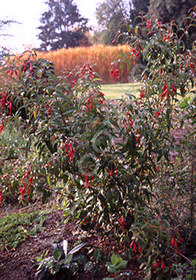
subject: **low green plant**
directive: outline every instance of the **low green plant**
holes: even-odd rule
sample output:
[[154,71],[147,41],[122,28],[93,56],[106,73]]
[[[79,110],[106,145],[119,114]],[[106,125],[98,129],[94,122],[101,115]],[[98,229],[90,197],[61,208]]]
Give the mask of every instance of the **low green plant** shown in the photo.
[[47,213],[45,213],[41,211],[36,211],[38,212],[26,213],[13,213],[8,215],[1,218],[0,219],[0,250],[4,250],[5,248],[10,249],[14,249],[22,242],[26,240],[26,239],[35,235],[43,230],[43,224],[45,220]]
[[172,265],[171,272],[172,270],[177,277],[171,279],[175,280],[178,279],[186,280],[184,279],[191,280],[195,279],[196,275],[196,261],[194,258],[190,264],[190,262],[180,263],[176,264],[176,263]]
[[41,280],[48,272],[52,275],[55,275],[61,271],[67,271],[67,273],[76,274],[79,270],[80,266],[83,266],[83,270],[86,271],[92,271],[94,268],[93,262],[89,261],[87,255],[83,253],[80,253],[80,250],[88,244],[84,243],[82,243],[76,246],[71,250],[69,252],[67,251],[68,243],[66,240],[63,240],[62,244],[55,244],[55,246],[53,246],[52,256],[48,257],[47,256],[48,252],[43,256],[37,257],[37,260],[38,264],[36,276]]
[[[0,159],[0,178],[2,197],[2,205],[6,205],[12,204],[12,206],[18,204],[18,201],[22,205],[26,204],[31,201],[32,202],[39,198],[42,193],[42,201],[44,202],[51,194],[51,188],[49,179],[47,179],[47,173],[44,167],[44,161],[40,161],[39,157],[38,152],[33,143],[28,147],[31,135],[30,135],[24,131],[23,124],[20,122],[15,122],[15,125],[11,122],[2,132],[0,135],[0,148],[1,152]],[[45,160],[45,164],[47,164],[47,157]]]
[[129,276],[129,273],[125,272],[121,272],[122,269],[126,268],[127,264],[127,261],[122,259],[121,257],[115,254],[112,254],[111,257],[111,262],[107,262],[106,265],[108,272],[114,274],[114,277],[109,277],[103,278],[103,280],[107,280],[111,279],[116,280],[125,275]]

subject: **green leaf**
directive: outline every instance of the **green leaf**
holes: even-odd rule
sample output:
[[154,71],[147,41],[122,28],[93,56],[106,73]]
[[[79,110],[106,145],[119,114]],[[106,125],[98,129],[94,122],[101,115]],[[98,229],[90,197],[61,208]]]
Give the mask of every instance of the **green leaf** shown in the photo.
[[190,100],[190,96],[185,97],[180,103],[179,106],[180,109],[184,109],[188,107],[189,105],[188,101]]
[[106,264],[107,270],[111,273],[115,273],[116,272],[116,268],[113,264],[109,263]]
[[65,264],[70,264],[71,263],[73,259],[73,255],[72,254],[68,254],[64,261],[62,262]]
[[78,272],[79,268],[79,264],[76,262],[74,262],[70,264],[69,269],[73,272]]
[[61,264],[59,263],[55,263],[54,266],[53,265],[50,269],[52,275],[53,275],[57,274],[60,270],[61,268]]
[[55,249],[52,254],[56,261],[59,261],[61,259],[62,255],[62,251],[59,249]]
[[126,267],[128,262],[126,260],[122,260],[121,263],[120,263],[115,267],[118,269],[122,269]]
[[102,258],[102,253],[100,249],[98,249],[94,252],[93,259],[97,264]]
[[90,261],[89,261],[85,264],[84,269],[84,271],[89,272],[93,270],[94,268],[94,266],[92,262]]
[[111,259],[112,264],[115,266],[119,264],[122,260],[122,258],[117,256],[116,254],[112,254]]
[[88,257],[84,254],[78,254],[80,255],[76,256],[76,259],[78,263],[82,265],[87,263],[88,259]]

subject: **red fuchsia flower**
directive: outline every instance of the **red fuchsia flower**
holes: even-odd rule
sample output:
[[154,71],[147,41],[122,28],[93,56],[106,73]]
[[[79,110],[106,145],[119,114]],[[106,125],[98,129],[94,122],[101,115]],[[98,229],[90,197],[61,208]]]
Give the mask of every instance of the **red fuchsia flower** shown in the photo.
[[195,74],[195,65],[193,63],[189,62],[189,65],[193,74]]
[[135,55],[137,57],[137,61],[139,59],[140,55],[139,49]]
[[90,79],[94,79],[95,76],[94,75],[92,70],[89,70],[88,77]]
[[93,110],[93,101],[91,96],[87,99],[86,108],[86,113],[88,113],[90,109],[90,112]]
[[133,252],[137,251],[136,250],[136,241],[133,246]]
[[128,123],[132,128],[133,126],[133,122],[131,118],[129,118]]
[[71,144],[66,143],[65,145],[61,147],[61,149],[65,149],[65,148],[67,149],[63,152],[67,153],[69,149],[69,153],[67,155],[69,158],[69,162],[72,161],[70,160],[74,158],[74,154],[73,149],[71,145]]
[[113,77],[114,81],[118,81],[116,80],[120,77],[119,76],[120,73],[118,68],[115,69],[113,65],[112,68],[110,71],[110,75]]
[[72,159],[74,158],[74,154],[73,149],[70,143],[70,149],[68,154],[67,155],[69,158],[69,163],[71,160]]
[[101,105],[102,105],[104,101],[102,101],[104,100],[99,97],[98,98]]
[[49,167],[51,165],[51,161],[49,161],[45,166],[45,168]]
[[116,37],[112,42],[113,45],[116,41]]
[[172,236],[172,239],[170,245],[171,243],[172,247],[174,247],[176,250],[178,254],[180,254],[180,250],[179,250],[175,236]]
[[114,175],[112,167],[111,168],[109,175],[111,177],[115,176]]
[[27,201],[29,201],[29,190],[31,183],[32,185],[33,178],[33,174],[28,180],[29,182],[27,186]]
[[162,102],[165,97],[166,97],[167,101],[167,105],[169,101],[169,92],[168,88],[164,83],[163,89],[163,93],[161,95],[162,99],[161,100]]
[[47,117],[49,117],[51,113],[51,104],[47,111]]
[[156,118],[160,116],[161,112],[161,110],[158,111],[154,113],[154,117],[156,117]]
[[145,95],[145,91],[142,89],[140,92],[140,101],[142,101],[142,99],[143,99]]
[[10,69],[8,69],[7,71],[6,69],[6,75],[7,73],[6,78],[10,73]]
[[136,47],[134,47],[131,52],[131,53],[137,57],[137,61],[139,59],[140,55],[140,51],[136,49],[138,48]]
[[15,68],[14,72],[17,77],[18,74],[20,72],[16,69]]
[[183,64],[183,62],[181,62],[179,68],[181,70],[182,70]]
[[84,188],[86,188],[91,187],[90,180],[88,176],[87,175],[83,177],[85,177],[85,183]]
[[161,264],[161,269],[164,270],[166,269],[166,266],[163,260],[163,258]]
[[[7,93],[5,93],[5,94],[0,100],[0,107],[4,108],[6,103]],[[2,94],[1,93],[1,95],[2,95]]]
[[76,84],[76,80],[75,78],[72,82],[71,91],[73,89]]
[[157,19],[158,30],[159,29],[163,28],[162,27],[162,22]]
[[3,122],[1,126],[0,124],[0,135],[2,132],[4,127]]
[[176,241],[175,237],[173,235],[170,243],[173,247],[175,247]]
[[21,194],[21,199],[22,201],[25,193],[25,184],[23,184],[23,188],[22,186],[19,190]]
[[11,79],[13,75],[13,69],[8,69],[6,72],[8,77],[8,75],[9,75]]
[[31,63],[30,64],[30,76],[32,80],[33,74],[33,67]]
[[154,268],[157,269],[158,269],[159,265],[155,256]]
[[73,73],[71,72],[69,72],[68,77],[69,79],[71,77]]
[[129,113],[130,112],[126,112],[126,114],[128,118],[128,120],[127,121],[130,126],[133,127],[133,122]]
[[67,143],[60,148],[61,149],[65,149],[65,148],[67,149],[63,152],[67,153],[69,148],[69,144]]
[[140,136],[139,134],[136,139],[137,144],[139,145],[141,141]]
[[177,90],[175,86],[173,85],[171,85],[171,89],[174,95],[175,93],[176,95]]
[[139,242],[138,245],[138,252],[141,253],[142,249],[141,251],[141,246]]
[[115,172],[118,177],[118,169],[116,168]]
[[12,104],[11,100],[10,100],[6,103],[7,107],[7,110],[10,116],[11,116]]
[[28,179],[29,183],[32,183],[33,179],[33,175]]
[[171,37],[169,33],[168,32],[164,35],[163,40],[164,43],[167,39],[168,43],[170,43]]
[[111,76],[114,76],[115,70],[114,66],[113,65],[110,71]]
[[104,93],[103,93],[100,91],[98,91],[101,96],[104,97],[105,96]]
[[152,27],[152,23],[151,19],[149,20],[147,20],[146,25],[148,28],[148,34],[152,33],[151,32]]
[[126,224],[124,218],[123,214],[118,220],[119,221],[121,226],[121,230],[124,231],[124,228]]
[[180,236],[179,236],[179,240],[178,240],[181,245],[184,241]]
[[29,61],[28,59],[24,64],[24,66],[22,70],[22,72],[26,72],[25,71],[27,68]]
[[28,170],[25,174],[22,179],[24,179],[28,177],[30,175],[31,171],[32,170]]
[[0,207],[2,207],[2,191],[0,189]]
[[134,47],[131,52],[131,53],[135,55],[135,54],[137,50],[137,49],[138,48]]
[[133,240],[130,245],[130,249],[131,247],[134,253],[136,250],[136,243],[134,239]]
[[131,245],[130,243],[130,248],[132,248],[135,242],[135,240],[132,240]]
[[171,39],[171,36],[168,32],[167,34],[167,37],[166,38],[169,43]]

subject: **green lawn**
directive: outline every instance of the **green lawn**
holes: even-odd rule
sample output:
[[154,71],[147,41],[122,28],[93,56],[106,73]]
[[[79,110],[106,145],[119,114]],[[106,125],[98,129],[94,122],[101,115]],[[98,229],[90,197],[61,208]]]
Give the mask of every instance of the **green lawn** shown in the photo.
[[118,83],[116,84],[106,84],[101,86],[101,90],[102,90],[106,97],[106,98],[113,99],[119,98],[123,97],[124,94],[129,93],[127,94],[139,95],[139,91],[138,91],[140,84],[138,83],[121,83],[123,84]]

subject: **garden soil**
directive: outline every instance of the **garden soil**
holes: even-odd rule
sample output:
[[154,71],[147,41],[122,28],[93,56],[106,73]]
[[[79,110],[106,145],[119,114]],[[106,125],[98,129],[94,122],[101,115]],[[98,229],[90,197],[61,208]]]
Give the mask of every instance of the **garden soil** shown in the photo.
[[[15,250],[10,250],[6,247],[3,252],[0,252],[0,280],[33,280],[37,279],[35,275],[36,275],[37,264],[36,257],[43,255],[48,251],[48,256],[50,256],[52,252],[52,244],[61,242],[62,240],[66,239],[71,246],[78,242],[86,242],[89,244],[85,249],[90,258],[92,256],[95,250],[100,249],[104,256],[110,257],[111,253],[118,253],[125,257],[127,247],[118,241],[117,241],[112,232],[107,233],[103,232],[95,233],[95,231],[89,231],[87,232],[77,229],[74,222],[70,221],[65,224],[64,219],[63,212],[59,210],[52,210],[47,216],[44,222],[42,231],[34,236],[31,237],[27,236],[26,240],[19,245]],[[119,279],[143,279],[143,274],[139,269],[139,265],[137,262],[137,256],[130,259],[127,267],[125,271],[129,273],[129,277],[122,277]],[[63,273],[56,276],[50,277],[46,276],[42,279],[53,279],[59,280],[68,279],[83,279],[88,280],[97,279],[92,272],[86,272],[82,271],[74,275],[68,275],[67,273]],[[102,276],[100,279],[111,276],[107,271],[104,263],[100,263],[100,267],[102,271]],[[0,215],[10,214],[10,212],[6,213],[0,212]],[[28,206],[25,211],[29,211]]]

